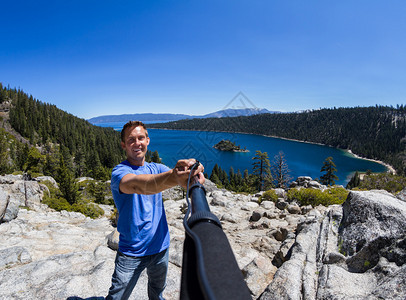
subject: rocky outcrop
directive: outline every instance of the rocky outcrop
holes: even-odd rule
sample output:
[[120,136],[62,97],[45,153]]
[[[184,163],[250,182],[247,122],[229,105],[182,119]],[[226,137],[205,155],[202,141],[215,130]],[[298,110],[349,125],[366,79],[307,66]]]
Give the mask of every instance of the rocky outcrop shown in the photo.
[[331,206],[322,214],[314,210],[298,225],[295,243],[291,250],[291,257],[278,269],[272,282],[260,298],[261,300],[270,299],[404,299],[406,288],[406,203],[399,200],[390,194],[382,191],[367,191],[365,192],[351,192],[343,206]]
[[0,176],[0,223],[10,221],[17,217],[20,207],[25,207],[33,209],[46,210],[46,206],[41,204],[41,200],[43,196],[43,192],[47,189],[46,186],[41,185],[36,181],[28,180],[22,175],[9,175],[5,176]]
[[396,195],[397,198],[405,202],[406,202],[406,187]]
[[[92,220],[78,213],[68,212],[54,212],[41,203],[43,186],[35,181],[24,181],[22,177],[6,177],[0,185],[0,195],[4,195],[6,208],[8,199],[18,199],[15,218],[9,218],[0,225],[0,299],[66,299],[70,297],[102,297],[107,294],[114,266],[114,259],[118,236],[114,229],[106,218]],[[258,197],[235,194],[225,190],[219,190],[208,180],[207,185],[207,198],[212,210],[220,219],[234,251],[238,262],[254,298],[260,295],[272,279],[277,267],[272,264],[273,257],[280,249],[281,244],[287,239],[288,232],[292,236],[300,216],[279,210],[273,202],[265,201],[258,205]],[[164,201],[171,235],[170,262],[167,287],[165,293],[167,299],[179,299],[179,294],[184,234],[183,221],[184,209],[186,205],[185,199],[176,200],[182,191],[177,188],[165,194],[172,199]],[[147,299],[146,286],[146,276],[144,273],[131,299]],[[27,190],[15,187],[33,187]],[[281,251],[280,255],[284,261],[284,255]],[[23,205],[28,200],[29,206]],[[33,196],[26,198],[25,194]]]
[[92,220],[79,213],[57,212],[42,212],[24,209],[20,209],[18,217],[10,222],[1,224],[0,229],[0,262],[3,257],[13,257],[0,263],[0,299],[65,299],[71,296],[80,295],[85,297],[89,296],[102,295],[109,283],[107,274],[111,273],[114,260],[114,252],[105,245],[106,235],[113,229],[106,218]]
[[[343,206],[317,207],[301,207],[284,199],[286,192],[280,189],[275,191],[279,198],[276,203],[268,201],[259,202],[260,195],[244,195],[218,189],[207,180],[207,199],[213,212],[220,220],[234,252],[239,266],[254,299],[401,299],[405,289],[406,203],[383,191],[352,192]],[[6,176],[0,178],[0,213],[10,215],[10,203],[15,202],[16,212],[0,224],[0,299],[80,299],[94,297],[101,299],[107,294],[114,266],[118,235],[107,218],[92,220],[79,213],[52,211],[40,202],[45,188],[37,181],[28,181],[21,177]],[[186,202],[180,189],[174,189],[165,193],[165,207],[171,236],[170,259],[167,287],[164,294],[167,299],[179,299],[184,234],[183,219]],[[147,299],[146,283],[147,279],[144,272],[130,299]],[[314,186],[310,177],[298,181],[300,186]],[[105,211],[112,210],[106,206]]]

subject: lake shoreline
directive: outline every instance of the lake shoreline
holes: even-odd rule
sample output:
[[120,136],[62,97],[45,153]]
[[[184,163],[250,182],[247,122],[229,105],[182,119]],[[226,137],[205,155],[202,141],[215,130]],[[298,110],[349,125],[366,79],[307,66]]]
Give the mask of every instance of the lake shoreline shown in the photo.
[[191,131],[215,132],[228,133],[234,133],[250,135],[254,135],[268,137],[285,140],[297,142],[310,144],[322,146],[325,146],[336,149],[341,150],[356,158],[370,161],[375,162],[382,165],[386,167],[388,173],[396,174],[396,170],[390,165],[382,161],[363,157],[354,153],[353,153],[351,149],[343,149],[320,143],[305,141],[288,138],[269,135],[251,133],[241,132],[233,132],[217,130],[217,131],[206,130],[202,130],[180,129],[160,128],[156,128],[150,127],[150,129],[174,130]]
[[347,152],[351,155],[357,158],[367,160],[378,163],[385,166],[387,169],[387,173],[391,173],[395,175],[396,175],[396,170],[390,165],[382,161],[377,160],[373,159],[365,158],[353,153],[350,149],[344,150]]

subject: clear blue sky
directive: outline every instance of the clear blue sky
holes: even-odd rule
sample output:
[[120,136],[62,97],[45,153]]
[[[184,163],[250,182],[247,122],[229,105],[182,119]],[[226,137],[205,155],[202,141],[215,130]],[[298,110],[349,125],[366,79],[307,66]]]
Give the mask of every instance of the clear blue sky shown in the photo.
[[60,108],[82,118],[111,114],[138,113],[181,113],[199,115],[223,109],[240,92],[244,93],[256,107],[279,111],[292,111],[330,107],[343,107],[406,104],[406,0],[350,0],[330,1],[300,0],[226,1],[218,0],[162,1],[58,1],[14,1],[1,1],[0,34],[0,82],[7,86],[21,88],[41,101],[54,104]]

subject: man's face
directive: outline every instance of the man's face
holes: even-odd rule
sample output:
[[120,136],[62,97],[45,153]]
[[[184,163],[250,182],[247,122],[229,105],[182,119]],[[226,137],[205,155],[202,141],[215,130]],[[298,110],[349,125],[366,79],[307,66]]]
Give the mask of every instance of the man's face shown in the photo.
[[132,165],[141,166],[144,164],[146,152],[147,152],[147,147],[149,144],[150,140],[147,136],[146,130],[141,126],[131,127],[127,129],[126,128],[124,142],[121,142],[121,146],[126,151],[127,159]]

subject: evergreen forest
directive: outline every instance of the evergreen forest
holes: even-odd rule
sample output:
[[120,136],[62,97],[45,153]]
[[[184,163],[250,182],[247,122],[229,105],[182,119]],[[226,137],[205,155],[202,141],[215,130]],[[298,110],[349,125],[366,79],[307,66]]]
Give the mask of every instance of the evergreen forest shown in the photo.
[[[111,128],[103,128],[95,126],[86,121],[59,109],[54,105],[41,102],[19,89],[4,88],[0,83],[0,103],[2,110],[0,117],[0,121],[2,132],[0,139],[8,142],[1,145],[0,151],[2,158],[0,165],[0,173],[4,173],[16,171],[23,171],[29,173],[36,173],[53,176],[57,176],[61,155],[67,168],[77,177],[86,176],[106,180],[110,178],[111,169],[126,157],[120,146],[120,133],[115,131]],[[14,136],[6,132],[7,125],[11,125],[10,131],[15,132]]]
[[149,128],[159,128],[214,131],[239,132],[285,138],[327,145],[343,149],[349,149],[354,153],[362,157],[380,160],[393,166],[399,175],[406,175],[406,106],[399,104],[396,108],[384,106],[346,108],[333,108],[291,113],[265,114],[224,118],[194,119],[157,124],[149,124]]

